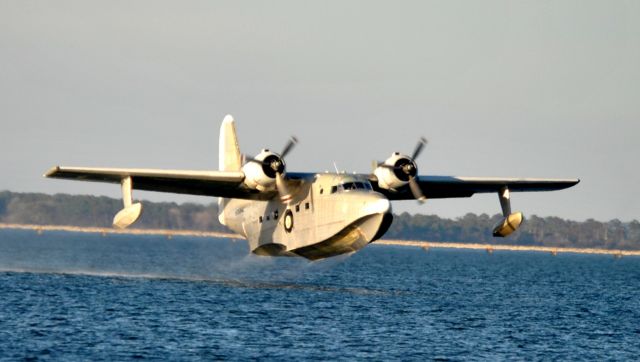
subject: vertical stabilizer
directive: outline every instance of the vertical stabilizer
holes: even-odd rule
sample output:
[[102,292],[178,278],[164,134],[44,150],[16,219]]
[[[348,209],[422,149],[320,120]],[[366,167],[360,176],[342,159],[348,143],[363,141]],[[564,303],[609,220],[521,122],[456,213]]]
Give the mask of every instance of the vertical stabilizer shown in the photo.
[[241,161],[241,155],[237,139],[234,118],[230,115],[226,115],[220,128],[219,149],[219,171],[240,171],[242,166]]
[[[226,115],[220,128],[219,145],[219,171],[240,171],[242,167],[242,158],[238,144],[235,126],[235,121],[231,115]],[[219,213],[218,217],[221,224],[226,225],[225,218],[225,210],[228,199],[223,198],[219,198],[218,203]]]

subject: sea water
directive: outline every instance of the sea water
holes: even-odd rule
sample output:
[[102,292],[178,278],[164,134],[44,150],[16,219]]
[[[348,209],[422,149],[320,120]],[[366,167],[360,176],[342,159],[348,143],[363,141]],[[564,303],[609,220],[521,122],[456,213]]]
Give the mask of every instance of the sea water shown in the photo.
[[7,360],[233,360],[259,359],[266,360],[420,360],[431,359],[454,360],[541,360],[634,360],[640,357],[640,257],[615,258],[611,256],[515,252],[433,249],[427,250],[411,247],[371,245],[358,253],[315,262],[294,258],[274,258],[249,255],[246,242],[240,240],[181,237],[116,235],[0,230],[0,359]]

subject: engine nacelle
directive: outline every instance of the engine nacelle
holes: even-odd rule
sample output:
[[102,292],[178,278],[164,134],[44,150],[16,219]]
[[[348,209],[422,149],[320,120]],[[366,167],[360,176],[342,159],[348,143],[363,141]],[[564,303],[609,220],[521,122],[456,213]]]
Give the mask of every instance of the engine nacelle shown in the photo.
[[276,177],[277,173],[283,174],[286,166],[281,156],[264,148],[264,150],[253,159],[248,162],[242,167],[245,177],[244,183],[250,188],[262,191],[268,189],[274,188],[276,183]]
[[395,152],[374,170],[374,174],[378,180],[378,186],[383,189],[395,190],[407,184],[411,177],[415,177],[417,174],[417,164],[408,156]]

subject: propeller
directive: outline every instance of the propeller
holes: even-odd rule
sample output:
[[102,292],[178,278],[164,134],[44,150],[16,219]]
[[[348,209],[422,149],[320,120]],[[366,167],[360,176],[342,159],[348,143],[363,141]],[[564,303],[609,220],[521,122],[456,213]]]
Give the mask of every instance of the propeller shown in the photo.
[[289,192],[284,175],[285,171],[285,165],[284,158],[293,148],[298,142],[297,138],[292,136],[285,146],[280,155],[272,154],[266,157],[262,161],[251,157],[244,156],[244,159],[248,162],[255,162],[261,164],[264,172],[270,177],[276,178],[276,188],[283,203],[289,203],[292,199],[292,194]]
[[394,171],[394,172],[398,178],[404,181],[408,181],[410,189],[415,199],[420,203],[424,203],[426,199],[416,179],[417,173],[417,167],[415,160],[421,153],[428,142],[426,138],[421,137],[418,142],[410,159],[404,158],[397,161],[395,165],[390,165],[378,162],[377,166],[388,168]]

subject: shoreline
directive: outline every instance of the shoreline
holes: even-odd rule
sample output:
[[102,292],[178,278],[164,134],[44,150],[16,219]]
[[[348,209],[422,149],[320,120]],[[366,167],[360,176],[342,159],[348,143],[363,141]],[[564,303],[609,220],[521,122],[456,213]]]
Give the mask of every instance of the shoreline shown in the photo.
[[[514,245],[496,244],[418,241],[410,240],[392,240],[382,239],[374,242],[375,244],[384,245],[418,247],[427,250],[432,248],[485,250],[490,253],[497,251],[529,251],[549,253],[553,255],[560,253],[567,253],[590,254],[611,255],[616,257],[629,256],[640,256],[640,250],[626,250],[591,248],[579,248]],[[148,235],[161,235],[170,238],[174,236],[184,236],[210,238],[244,239],[244,237],[238,234],[208,231],[156,229],[120,229],[100,227],[86,227],[55,225],[13,224],[0,223],[0,230],[6,229],[21,230],[32,230],[40,234],[46,231],[58,231],[99,234]]]
[[640,256],[640,250],[627,250],[611,249],[589,248],[553,247],[542,246],[495,244],[465,243],[443,242],[413,241],[402,240],[377,240],[375,244],[406,246],[420,247],[426,250],[433,248],[464,249],[481,250],[485,250],[489,253],[496,251],[528,251],[549,253],[555,255],[562,253],[611,255],[616,257],[629,256]]

